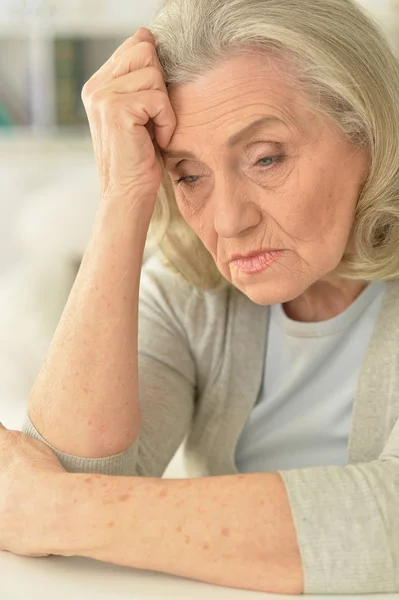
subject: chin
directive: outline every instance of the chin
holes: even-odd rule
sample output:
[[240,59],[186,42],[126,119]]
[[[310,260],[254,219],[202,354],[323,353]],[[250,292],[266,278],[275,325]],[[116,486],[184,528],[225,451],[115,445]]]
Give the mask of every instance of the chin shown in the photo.
[[307,290],[312,282],[292,278],[291,280],[286,276],[282,276],[274,272],[274,276],[270,277],[269,272],[251,276],[252,282],[249,277],[245,278],[249,280],[246,282],[233,279],[231,283],[257,305],[265,305],[281,304],[289,302],[297,298]]

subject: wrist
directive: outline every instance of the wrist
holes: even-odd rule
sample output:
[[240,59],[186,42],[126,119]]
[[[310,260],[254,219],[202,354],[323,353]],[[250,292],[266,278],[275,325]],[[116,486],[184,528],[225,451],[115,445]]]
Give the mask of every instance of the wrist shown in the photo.
[[92,237],[96,240],[101,239],[113,239],[115,238],[119,241],[130,241],[141,246],[145,245],[151,221],[154,211],[151,201],[138,203],[121,202],[119,198],[119,201],[108,201],[100,204],[96,215]]
[[95,498],[86,493],[84,482],[87,478],[100,477],[96,475],[65,473],[52,482],[52,492],[55,499],[50,528],[50,538],[47,542],[47,547],[50,554],[62,556],[84,556],[88,546],[93,543],[93,537],[95,530],[87,531],[92,525],[86,517],[93,511]]
[[56,485],[57,491],[55,504],[56,508],[51,528],[52,532],[51,540],[47,545],[50,554],[68,557],[77,556],[102,560],[104,556],[108,557],[108,549],[111,544],[113,531],[110,527],[109,522],[115,523],[116,518],[115,513],[117,503],[116,499],[124,489],[124,485],[128,483],[126,477],[114,477],[106,475],[77,473],[65,473],[58,481]]
[[120,196],[113,194],[102,195],[100,199],[99,208],[99,213],[105,216],[110,214],[114,215],[119,214],[125,218],[131,215],[146,221],[150,221],[154,212],[157,201],[157,194],[143,194],[137,194],[130,197]]

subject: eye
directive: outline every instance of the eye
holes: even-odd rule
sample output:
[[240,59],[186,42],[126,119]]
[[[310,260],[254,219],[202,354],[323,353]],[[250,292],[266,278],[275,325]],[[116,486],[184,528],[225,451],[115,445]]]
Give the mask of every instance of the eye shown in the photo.
[[[187,176],[183,177],[179,178],[181,179],[175,180],[176,185],[180,185],[184,184],[188,186],[193,185],[195,184],[200,177],[198,176]],[[191,180],[194,179],[197,181],[188,181]]]
[[[267,157],[262,158],[255,164],[265,169],[269,169],[275,164],[279,163],[283,161],[284,157],[283,155],[277,155],[279,156]],[[175,184],[179,186],[180,185],[184,185],[187,187],[193,187],[198,181],[202,177],[198,176],[184,176],[177,180],[175,180]],[[268,164],[259,164],[264,162],[268,162]]]
[[260,159],[256,164],[257,164],[268,161],[269,164],[260,164],[261,167],[266,168],[267,168],[273,165],[282,161],[283,157],[280,155],[281,156],[265,157]]

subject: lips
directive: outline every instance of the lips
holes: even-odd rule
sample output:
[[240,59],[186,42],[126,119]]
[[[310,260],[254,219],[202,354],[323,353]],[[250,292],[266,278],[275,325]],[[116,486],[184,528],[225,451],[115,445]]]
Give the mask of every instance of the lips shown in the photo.
[[268,268],[282,255],[283,251],[281,250],[277,250],[254,255],[249,257],[243,258],[239,258],[232,261],[239,269],[245,273],[250,274],[261,272]]
[[235,261],[241,259],[246,259],[244,260],[257,256],[265,254],[271,254],[275,252],[281,252],[281,249],[260,249],[260,250],[249,253],[244,255],[236,254],[232,256],[231,261]]

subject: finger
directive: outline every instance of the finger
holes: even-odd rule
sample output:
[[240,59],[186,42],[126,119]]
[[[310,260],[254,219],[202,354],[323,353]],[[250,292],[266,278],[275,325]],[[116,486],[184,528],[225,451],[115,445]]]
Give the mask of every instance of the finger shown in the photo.
[[150,29],[142,27],[135,33],[135,35],[129,38],[115,51],[113,56],[115,60],[118,60],[127,50],[136,45],[142,42],[149,42],[155,46],[156,42],[155,38]]
[[143,41],[128,50],[126,50],[114,64],[112,71],[112,77],[115,78],[123,77],[129,73],[143,68],[152,66],[158,69],[161,74],[163,74],[163,72],[157,53],[156,47],[151,43],[147,41]]
[[[130,127],[133,125],[146,126],[151,118],[155,125],[155,137],[157,142],[161,148],[166,148],[169,144],[174,132],[176,128],[176,117],[168,98],[164,93],[157,90],[144,90],[139,92],[131,94],[127,93],[121,96],[121,101],[126,102],[126,108],[120,112],[125,114],[127,118],[126,125]],[[108,90],[102,90],[101,93],[109,101],[110,94]],[[132,116],[134,121],[132,124]]]
[[152,33],[149,29],[142,27],[137,31],[135,35],[129,38],[122,43],[109,59],[109,62],[114,63],[118,61],[123,55],[134,47],[143,42],[151,43],[155,48],[156,44],[156,41]]
[[156,43],[155,38],[150,29],[143,27],[141,27],[135,34],[123,42],[119,48],[114,52],[113,57],[116,60],[128,49],[142,42],[146,41],[152,43],[155,47]]
[[166,94],[168,94],[165,82],[162,73],[154,67],[147,67],[129,73],[123,77],[120,77],[103,87],[101,94],[105,93],[105,92],[122,94],[139,92],[146,90],[157,90]]
[[153,35],[149,29],[142,27],[137,31],[135,35],[129,38],[122,43],[113,54],[93,76],[97,79],[111,74],[115,67],[115,66],[126,53],[132,50],[132,48],[143,42],[151,43],[155,47],[156,42]]

